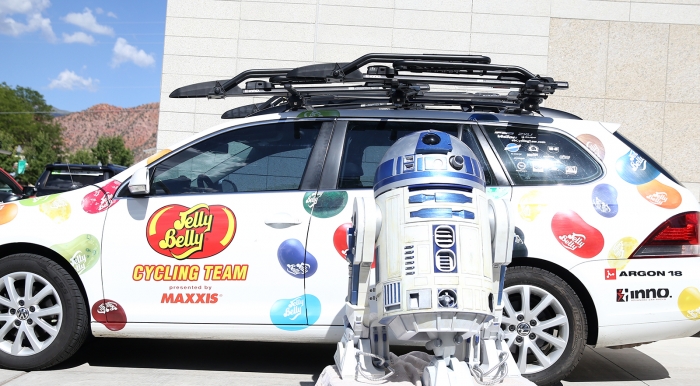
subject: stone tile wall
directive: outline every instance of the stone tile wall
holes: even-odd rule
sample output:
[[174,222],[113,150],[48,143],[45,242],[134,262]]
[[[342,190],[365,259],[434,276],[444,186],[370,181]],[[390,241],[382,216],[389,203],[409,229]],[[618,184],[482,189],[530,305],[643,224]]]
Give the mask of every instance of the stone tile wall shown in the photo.
[[240,99],[213,100],[169,99],[168,94],[177,87],[202,81],[227,79],[239,72],[252,68],[293,67],[320,62],[347,61],[370,52],[485,54],[495,63],[518,65],[535,72],[570,82],[570,89],[558,93],[547,101],[548,106],[569,111],[586,119],[622,123],[620,131],[661,163],[700,197],[700,162],[695,155],[700,140],[700,0],[517,0],[168,0],[162,82],[158,146],[162,148],[220,122],[220,114],[228,109],[252,101]]

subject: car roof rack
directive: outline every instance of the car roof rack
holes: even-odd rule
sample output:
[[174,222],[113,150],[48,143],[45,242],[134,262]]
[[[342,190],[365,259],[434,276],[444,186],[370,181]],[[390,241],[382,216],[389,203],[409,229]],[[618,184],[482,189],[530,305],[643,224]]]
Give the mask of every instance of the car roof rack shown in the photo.
[[348,63],[324,63],[292,68],[270,69],[253,69],[242,72],[231,79],[198,83],[176,89],[170,94],[170,98],[197,98],[220,99],[228,97],[268,97],[267,101],[235,108],[224,113],[221,118],[228,119],[288,111],[326,109],[395,109],[458,108],[462,111],[485,111],[524,114],[539,112],[541,103],[558,89],[568,89],[568,83],[536,75],[521,67],[492,64],[489,57],[476,55],[405,54],[368,54]]

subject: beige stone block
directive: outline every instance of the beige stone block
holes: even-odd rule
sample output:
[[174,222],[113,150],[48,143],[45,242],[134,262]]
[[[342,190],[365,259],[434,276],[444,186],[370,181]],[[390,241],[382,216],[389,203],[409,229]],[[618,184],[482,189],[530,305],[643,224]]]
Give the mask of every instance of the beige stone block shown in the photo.
[[213,76],[201,75],[173,74],[165,73],[162,75],[161,86],[161,93],[168,94],[174,90],[181,87],[197,83],[210,81],[215,80],[222,80],[222,77],[216,78],[211,77]]
[[634,1],[631,5],[630,21],[657,23],[682,24],[700,25],[700,5],[666,4],[636,3]]
[[[394,8],[394,0],[354,0],[350,3],[346,0],[319,0],[319,4],[337,5],[352,5],[360,7],[369,8]],[[315,4],[316,2],[315,0],[311,1]]]
[[513,34],[511,35],[549,36],[550,24],[549,17],[524,16],[512,15],[474,14],[472,16],[472,33]]
[[192,56],[163,55],[163,73],[167,73],[210,76],[215,80],[220,77],[225,78],[229,78],[236,73],[236,59],[230,58],[197,57]]
[[463,32],[445,32],[421,30],[403,29],[397,28],[393,30],[393,47],[436,49],[434,50],[446,49],[468,52],[469,48],[469,33]]
[[157,134],[157,149],[162,150],[160,149],[173,148],[174,145],[192,136],[193,132],[189,131],[188,132],[178,131],[171,131],[160,128],[160,126]]
[[671,102],[700,103],[700,26],[686,25],[670,25],[668,64],[666,90],[666,101]]
[[607,79],[606,98],[621,99],[659,101],[665,100],[665,76],[667,69],[669,26],[665,24],[610,22],[607,69]]
[[239,40],[238,55],[241,58],[264,59],[292,60],[297,61],[312,61],[313,57],[314,47],[313,43],[293,42],[288,42],[282,43],[274,41],[252,40]]
[[159,110],[162,112],[172,112],[191,113],[195,113],[195,108],[196,98],[169,98],[170,92],[161,93]]
[[455,51],[448,49],[433,49],[421,48],[399,47],[392,47],[390,53],[407,54],[444,54],[465,55],[469,55],[468,51],[464,50]]
[[234,39],[211,38],[193,37],[169,36],[165,36],[164,47],[164,54],[174,55],[197,56],[222,57],[227,57],[232,58],[236,57],[238,42]]
[[550,24],[548,66],[546,75],[562,81],[569,81],[569,89],[561,92],[567,96],[578,97],[601,98],[605,96],[609,25],[608,21],[562,19],[552,18]]
[[[318,0],[274,0],[275,3],[292,4],[316,4]],[[241,1],[250,2],[260,2],[269,3],[272,1],[268,0],[243,0]],[[227,0],[230,1],[239,1],[237,0]]]
[[314,24],[295,23],[252,21],[242,20],[240,26],[240,30],[239,35],[240,39],[255,40],[268,40],[282,42],[313,42],[315,37],[315,28]]
[[668,4],[681,4],[696,5],[700,5],[700,0],[633,0],[633,2],[638,3],[647,3]]
[[621,124],[618,131],[656,160],[661,160],[662,152],[663,132],[664,118],[663,114],[664,102],[655,102],[620,100],[606,100],[604,122],[617,123]]
[[191,113],[185,113],[164,111],[160,111],[159,116],[158,132],[164,131],[175,132],[186,132],[190,133],[193,132],[195,114]]
[[240,15],[240,3],[236,1],[188,0],[168,0],[167,5],[167,15],[171,17],[196,18],[219,19],[238,19]]
[[442,12],[430,11],[406,10],[396,9],[394,16],[394,22],[393,26],[396,28],[408,28],[410,25],[411,29],[422,30],[452,31],[457,32],[469,32],[471,24],[471,14],[458,12]]
[[532,36],[502,35],[498,34],[472,33],[471,38],[470,51],[474,53],[498,53],[528,55],[547,55],[548,49],[548,37]]
[[251,69],[281,68],[294,68],[307,65],[312,64],[312,61],[297,61],[283,60],[261,59],[257,59],[239,58],[237,62],[237,69],[240,69],[239,73],[240,72]]
[[323,43],[370,46],[390,46],[392,37],[390,28],[367,27],[357,26],[323,25],[318,25],[317,30],[317,43]]
[[[195,116],[194,131],[197,133],[223,123],[230,123],[232,127],[235,124],[235,120],[227,120],[221,119],[221,114],[196,114]],[[222,110],[221,113],[222,113],[226,110]]]
[[339,62],[349,62],[359,57],[369,53],[376,53],[389,52],[391,47],[385,46],[350,45],[326,44],[316,44],[316,62],[328,63]]
[[700,165],[697,148],[700,143],[700,108],[700,104],[666,103],[663,142],[663,157],[661,162],[664,167],[680,181],[700,182]]
[[[497,64],[519,66],[524,68],[534,74],[546,75],[549,76],[547,68],[547,56],[539,55],[524,55],[512,54],[490,53],[485,54],[492,59],[492,63]],[[477,55],[481,53],[472,51],[471,54]]]
[[165,35],[168,36],[210,37],[217,38],[235,39],[238,36],[239,22],[235,20],[203,19],[187,18],[166,17]]
[[377,27],[391,27],[393,24],[394,10],[385,8],[368,8],[352,6],[343,6],[321,5],[319,8],[318,23],[322,24],[347,25]]
[[630,12],[630,4],[625,2],[605,1],[571,0],[553,0],[551,3],[551,17],[577,19],[602,20],[628,21]]
[[314,23],[316,18],[316,5],[310,4],[265,3],[259,2],[243,2],[241,5],[241,20],[279,21],[284,22]]
[[552,0],[520,0],[516,1],[508,0],[473,0],[472,13],[503,14],[529,16],[550,16],[550,9]]
[[[693,195],[695,196],[696,200],[700,201],[700,183],[696,182],[681,182],[681,184],[689,190],[690,190]],[[700,180],[700,178],[697,179]]]
[[437,10],[449,12],[471,12],[472,0],[429,0],[431,1],[424,0],[395,0],[395,9],[408,9],[432,11],[437,11]]
[[605,109],[605,99],[574,97],[568,97],[565,91],[557,91],[556,93],[548,98],[544,104],[545,107],[561,110],[575,115],[585,120],[598,121],[604,121]]

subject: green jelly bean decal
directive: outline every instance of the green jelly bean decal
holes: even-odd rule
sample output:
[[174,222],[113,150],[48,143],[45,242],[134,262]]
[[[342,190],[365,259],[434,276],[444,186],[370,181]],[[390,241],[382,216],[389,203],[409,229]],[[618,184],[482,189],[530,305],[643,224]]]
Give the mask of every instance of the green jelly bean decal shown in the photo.
[[59,196],[58,192],[57,194],[47,195],[48,196],[32,197],[28,198],[18,201],[21,205],[26,206],[36,206],[53,201],[55,199]]
[[67,260],[79,274],[83,274],[96,265],[100,258],[101,253],[99,241],[95,236],[88,234],[83,234],[69,242],[52,246],[51,248],[57,252]]
[[304,209],[315,217],[322,218],[330,218],[340,213],[345,207],[348,201],[348,194],[344,191],[331,191],[329,192],[309,192],[304,195],[303,200]]

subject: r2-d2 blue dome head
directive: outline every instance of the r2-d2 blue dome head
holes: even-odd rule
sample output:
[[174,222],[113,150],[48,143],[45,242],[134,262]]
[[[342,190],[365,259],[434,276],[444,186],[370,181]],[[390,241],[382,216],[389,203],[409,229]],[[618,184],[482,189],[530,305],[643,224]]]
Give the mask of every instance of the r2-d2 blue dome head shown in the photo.
[[401,138],[392,146],[388,149],[381,161],[375,175],[373,188],[375,197],[393,189],[409,186],[413,187],[428,186],[433,187],[440,186],[448,189],[466,186],[483,191],[485,182],[483,170],[479,162],[470,148],[457,138],[446,133],[438,131],[424,131],[411,134]]

